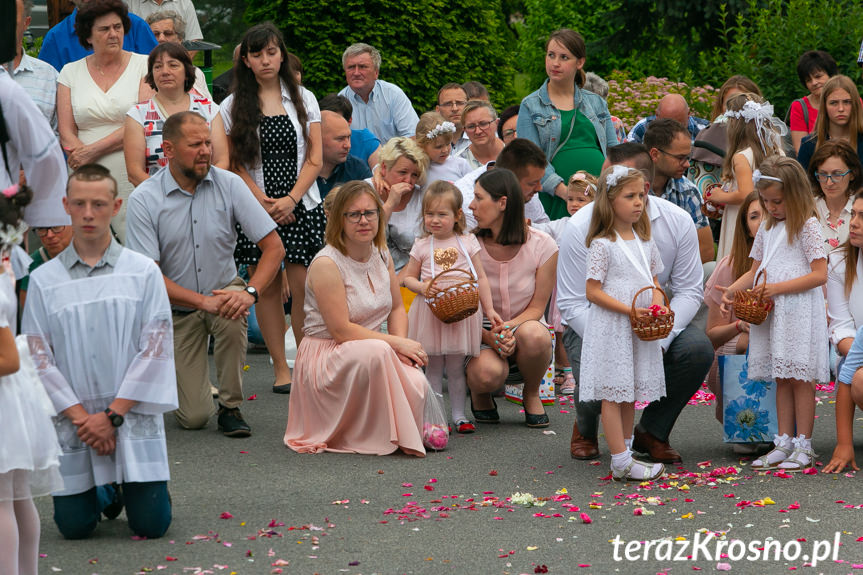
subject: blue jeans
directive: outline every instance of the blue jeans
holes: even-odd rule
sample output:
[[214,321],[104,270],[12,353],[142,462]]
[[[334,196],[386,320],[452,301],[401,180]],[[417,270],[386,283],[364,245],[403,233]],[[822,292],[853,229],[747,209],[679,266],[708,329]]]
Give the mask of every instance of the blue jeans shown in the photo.
[[[714,355],[713,346],[702,329],[690,324],[672,341],[664,356],[664,368],[666,391],[666,396],[649,404],[643,411],[639,424],[643,429],[661,441],[667,442],[676,420],[690,399],[701,386],[712,364]],[[601,409],[601,401],[580,402],[578,398],[579,389],[577,384],[574,396],[576,407],[576,419],[579,431],[583,436],[592,439],[597,437],[599,420]],[[572,366],[572,373],[578,384],[579,378],[582,338],[567,326],[563,339],[565,350]]]
[[[166,480],[155,482],[137,482],[123,483],[121,489],[129,525],[136,535],[149,538],[159,538],[167,531],[172,519],[172,508]],[[65,539],[82,539],[90,536],[98,524],[103,509],[113,501],[116,489],[110,485],[103,485],[79,494],[53,497],[54,507],[54,520]]]

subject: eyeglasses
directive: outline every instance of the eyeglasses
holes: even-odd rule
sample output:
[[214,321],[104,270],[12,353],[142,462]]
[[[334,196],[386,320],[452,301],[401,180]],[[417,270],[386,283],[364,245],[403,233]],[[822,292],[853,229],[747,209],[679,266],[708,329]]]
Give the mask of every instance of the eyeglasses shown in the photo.
[[371,223],[377,221],[379,214],[379,210],[366,210],[364,211],[359,211],[345,212],[344,216],[346,217],[348,221],[355,224],[360,222],[362,218],[365,218],[367,222]]
[[455,101],[450,101],[439,104],[439,107],[444,108],[460,108],[465,106],[467,102],[462,100],[453,100]]
[[481,130],[485,130],[496,121],[496,119],[491,121],[483,121],[473,124],[469,124],[464,126],[465,131],[473,132],[477,130],[477,129]]
[[681,164],[689,163],[691,161],[692,157],[691,153],[689,154],[678,155],[669,153],[664,150],[657,148],[659,152],[668,156],[674,159]]
[[49,231],[53,234],[58,234],[64,231],[67,226],[63,225],[62,226],[44,227],[35,227],[33,228],[38,237],[46,237]]
[[506,129],[502,131],[502,135],[503,137],[507,137],[516,135],[516,130],[514,129]]
[[825,183],[829,181],[833,183],[840,183],[851,171],[850,169],[843,172],[835,172],[828,174],[829,173],[815,172],[814,175],[815,179],[820,183]]

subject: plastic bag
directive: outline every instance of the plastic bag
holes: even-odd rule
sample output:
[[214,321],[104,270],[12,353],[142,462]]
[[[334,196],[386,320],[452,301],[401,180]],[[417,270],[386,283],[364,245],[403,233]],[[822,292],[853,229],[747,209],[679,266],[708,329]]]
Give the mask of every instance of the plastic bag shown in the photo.
[[447,447],[449,435],[447,420],[444,411],[444,407],[443,396],[433,390],[430,384],[426,381],[426,392],[422,436],[424,446],[428,449],[439,451]]

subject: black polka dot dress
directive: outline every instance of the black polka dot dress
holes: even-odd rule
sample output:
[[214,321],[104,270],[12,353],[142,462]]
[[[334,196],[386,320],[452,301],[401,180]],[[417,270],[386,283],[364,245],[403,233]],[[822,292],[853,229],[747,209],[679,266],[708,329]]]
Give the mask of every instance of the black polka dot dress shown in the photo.
[[[261,153],[264,184],[264,193],[270,198],[282,198],[290,192],[296,183],[300,167],[297,161],[297,142],[298,135],[289,116],[284,115],[262,117],[260,128]],[[307,210],[301,200],[294,210],[295,222],[285,225],[280,225],[276,228],[286,250],[285,260],[289,263],[300,264],[307,267],[322,246],[326,222],[322,204],[311,210]],[[261,253],[256,244],[240,232],[238,236],[235,258],[238,264],[254,265],[258,262]]]

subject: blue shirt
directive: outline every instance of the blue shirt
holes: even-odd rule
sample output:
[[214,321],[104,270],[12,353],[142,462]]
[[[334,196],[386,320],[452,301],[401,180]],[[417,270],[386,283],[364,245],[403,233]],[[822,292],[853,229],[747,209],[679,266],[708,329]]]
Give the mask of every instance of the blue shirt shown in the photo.
[[659,197],[665,199],[686,211],[692,219],[697,229],[705,227],[709,225],[707,218],[700,209],[703,202],[701,194],[695,184],[685,177],[675,179],[669,179],[663,192]]
[[399,86],[377,79],[373,88],[369,94],[367,103],[355,92],[348,85],[340,91],[339,95],[347,97],[353,106],[352,123],[352,129],[368,129],[383,143],[396,136],[413,136],[419,119],[408,98]]
[[[643,143],[643,138],[649,123],[656,119],[656,115],[652,115],[639,121],[632,129],[626,137],[626,142],[630,142]],[[687,128],[690,133],[693,142],[700,131],[708,126],[710,121],[689,115]]]
[[[72,13],[48,31],[44,39],[38,58],[49,63],[57,70],[61,70],[65,64],[81,59],[93,53],[92,49],[87,49],[82,46],[75,31],[75,22],[77,15],[77,7]],[[155,37],[146,21],[129,12],[131,26],[124,38],[123,49],[132,52],[148,55],[157,44]]]
[[350,154],[366,162],[367,163],[369,158],[380,146],[380,141],[372,132],[367,129],[358,129],[360,130],[351,129],[351,147]]
[[335,186],[354,180],[364,180],[373,176],[367,162],[366,162],[352,155],[348,155],[347,159],[344,163],[336,165],[329,177],[325,178],[320,176],[316,179],[318,189],[323,199]]
[[857,332],[851,347],[845,359],[838,377],[839,382],[845,384],[851,384],[854,375],[859,368],[863,367],[863,326]]

